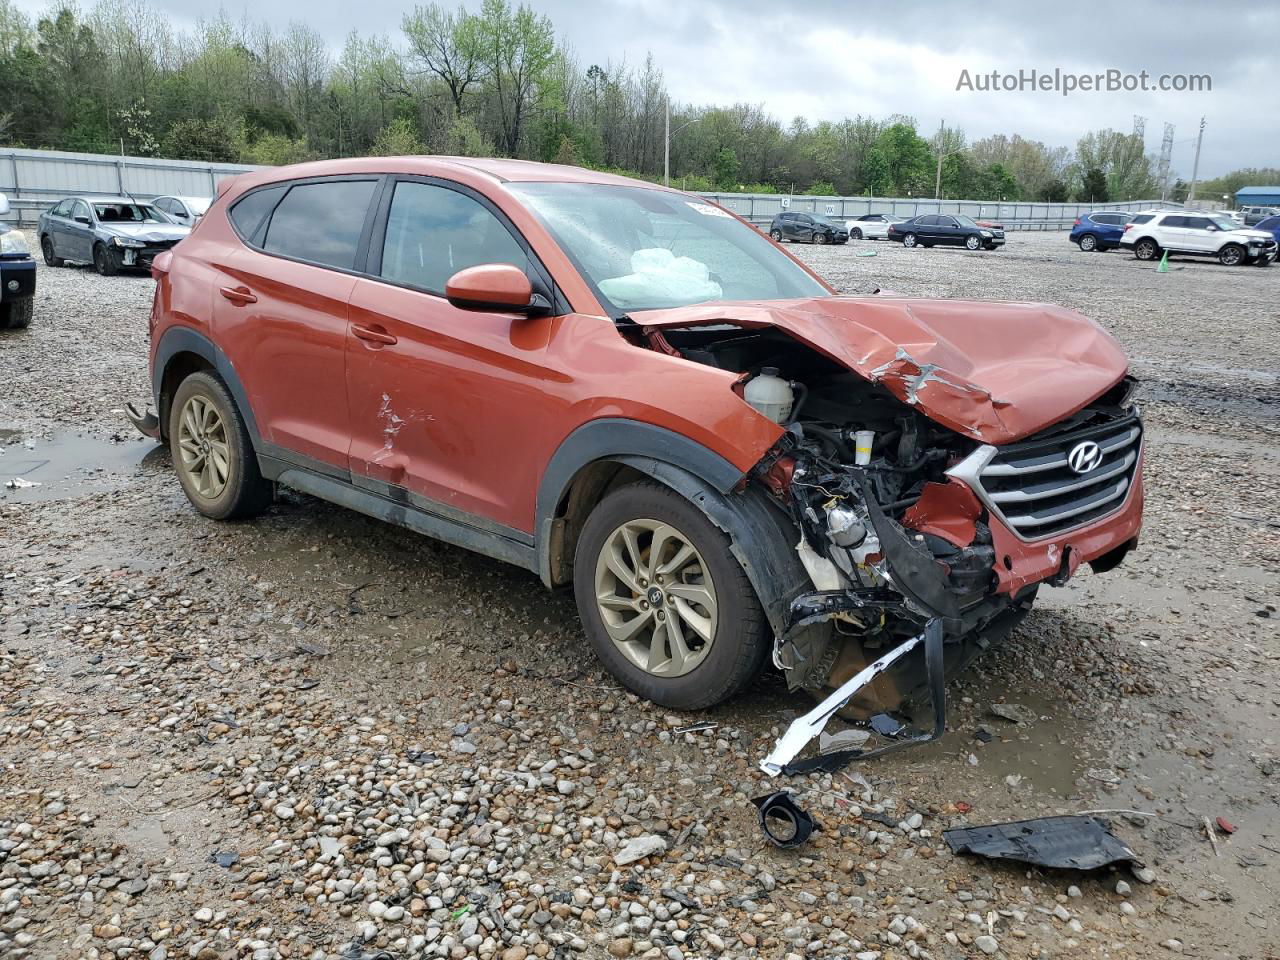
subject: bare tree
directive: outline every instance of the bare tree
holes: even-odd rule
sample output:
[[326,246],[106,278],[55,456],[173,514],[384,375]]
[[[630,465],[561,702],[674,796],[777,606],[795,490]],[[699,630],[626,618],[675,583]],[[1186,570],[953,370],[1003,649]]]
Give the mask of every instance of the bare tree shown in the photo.
[[449,12],[434,3],[426,7],[418,6],[403,18],[402,29],[409,43],[410,60],[420,65],[424,72],[441,80],[449,90],[456,119],[462,116],[467,90],[483,81],[487,74],[487,65],[482,55],[481,20],[461,7],[455,12]]

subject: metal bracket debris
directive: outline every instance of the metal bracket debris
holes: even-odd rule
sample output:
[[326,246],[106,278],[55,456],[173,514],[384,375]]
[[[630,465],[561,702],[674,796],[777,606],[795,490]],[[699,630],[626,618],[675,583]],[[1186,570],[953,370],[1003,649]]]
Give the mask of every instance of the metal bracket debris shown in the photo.
[[[921,634],[906,641],[861,670],[805,715],[795,720],[775,745],[774,750],[760,763],[760,769],[768,775],[804,773],[814,770],[834,771],[853,759],[873,757],[939,738],[945,729],[945,674],[943,664],[943,637],[942,620],[935,618],[927,622]],[[935,716],[934,729],[930,732],[903,739],[872,751],[855,750],[835,752],[815,757],[797,764],[792,763],[796,755],[823,730],[829,719],[860,690],[900,659],[923,643],[925,647],[926,662]]]
[[804,843],[818,826],[811,815],[798,806],[787,791],[777,792],[751,800],[758,807],[760,827],[770,841],[777,846],[783,848],[795,847]]
[[1129,862],[1138,867],[1143,865],[1132,849],[1112,834],[1106,821],[1092,816],[1061,816],[943,831],[943,838],[954,853],[971,853],[988,858],[1013,860],[1048,868],[1092,870],[1118,862]]

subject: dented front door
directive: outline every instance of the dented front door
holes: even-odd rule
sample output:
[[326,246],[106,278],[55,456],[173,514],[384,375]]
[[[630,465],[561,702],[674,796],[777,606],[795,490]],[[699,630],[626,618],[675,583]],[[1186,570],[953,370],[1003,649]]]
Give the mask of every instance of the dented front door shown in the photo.
[[552,402],[543,365],[551,318],[455,309],[442,294],[444,283],[455,271],[484,262],[528,263],[509,228],[475,197],[438,183],[405,178],[397,183],[370,249],[369,271],[383,279],[358,279],[349,302],[346,376],[352,428],[348,460],[355,485],[463,523],[482,519],[497,527],[529,533],[538,459],[531,454],[545,446]]

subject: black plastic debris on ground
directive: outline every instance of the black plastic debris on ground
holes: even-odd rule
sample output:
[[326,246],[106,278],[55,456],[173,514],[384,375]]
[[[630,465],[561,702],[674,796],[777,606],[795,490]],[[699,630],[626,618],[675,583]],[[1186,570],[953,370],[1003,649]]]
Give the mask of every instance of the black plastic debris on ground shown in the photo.
[[1142,866],[1133,850],[1112,834],[1107,821],[1091,816],[1059,816],[943,831],[943,836],[953,853],[970,853],[992,859],[1004,859],[1028,863],[1042,867],[1088,871],[1119,862]]
[[759,824],[768,839],[777,846],[784,848],[799,846],[804,843],[818,826],[812,817],[795,803],[789,792],[780,791],[751,800],[759,810]]

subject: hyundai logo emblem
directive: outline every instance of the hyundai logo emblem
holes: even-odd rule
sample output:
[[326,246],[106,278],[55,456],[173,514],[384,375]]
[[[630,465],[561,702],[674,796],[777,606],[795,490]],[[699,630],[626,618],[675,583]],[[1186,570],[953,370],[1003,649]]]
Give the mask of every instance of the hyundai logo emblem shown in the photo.
[[1068,464],[1073,471],[1078,474],[1088,473],[1100,465],[1103,455],[1101,449],[1097,443],[1092,441],[1084,441],[1072,448],[1068,455]]

